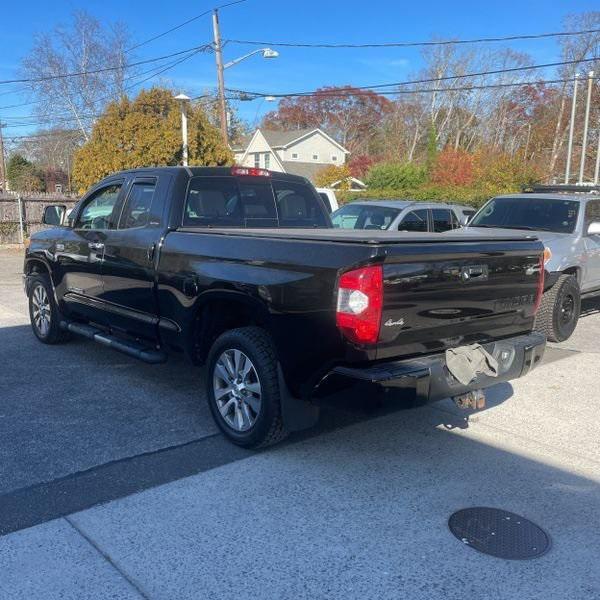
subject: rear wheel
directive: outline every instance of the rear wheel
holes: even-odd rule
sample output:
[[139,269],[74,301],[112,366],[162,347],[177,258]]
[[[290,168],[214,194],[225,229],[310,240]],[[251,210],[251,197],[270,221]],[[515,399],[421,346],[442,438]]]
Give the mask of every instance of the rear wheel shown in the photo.
[[536,316],[535,329],[545,334],[550,342],[561,342],[566,340],[574,333],[580,314],[581,303],[580,296],[580,289],[576,277],[568,274],[560,275],[554,286],[544,293],[540,307]]
[[283,427],[276,355],[269,335],[262,329],[255,327],[245,327],[226,332],[219,337],[213,345],[208,357],[207,394],[209,406],[217,425],[229,439],[238,445],[250,448],[264,447],[275,443],[286,437],[287,433]]
[[54,299],[53,289],[48,275],[44,274],[36,274],[31,277],[28,285],[29,293],[29,311],[31,324],[33,332],[40,341],[47,344],[54,344],[66,341],[69,337],[68,333],[60,329],[60,325],[61,315]]

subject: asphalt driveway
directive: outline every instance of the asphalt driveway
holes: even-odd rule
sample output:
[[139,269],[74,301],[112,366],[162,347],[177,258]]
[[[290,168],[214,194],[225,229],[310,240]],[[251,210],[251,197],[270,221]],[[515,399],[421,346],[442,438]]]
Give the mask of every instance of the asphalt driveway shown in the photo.
[[[22,258],[17,252],[0,251],[0,598],[508,598],[600,598],[600,543],[596,525],[600,504],[600,301],[587,302],[577,333],[567,343],[549,348],[544,364],[529,377],[490,389],[487,410],[468,417],[447,400],[422,409],[400,409],[397,397],[374,409],[362,389],[338,398],[325,413],[319,427],[267,451],[252,453],[234,447],[217,434],[203,398],[203,373],[179,359],[162,366],[148,366],[83,340],[56,347],[41,346],[30,332],[20,277]],[[457,509],[477,505],[501,507],[533,519],[550,534],[553,546],[546,556],[533,561],[506,561],[482,555],[460,543],[447,531],[447,518]]]

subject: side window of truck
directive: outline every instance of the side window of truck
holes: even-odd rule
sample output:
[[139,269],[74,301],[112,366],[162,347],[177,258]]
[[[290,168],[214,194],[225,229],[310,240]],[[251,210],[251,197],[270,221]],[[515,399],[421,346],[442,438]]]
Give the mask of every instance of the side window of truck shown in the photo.
[[115,206],[117,202],[122,185],[120,183],[109,185],[98,190],[89,198],[85,202],[75,225],[74,229],[86,229],[95,230],[110,229],[114,227],[111,217]]
[[460,228],[460,222],[458,217],[455,211],[453,209],[451,212],[450,210],[451,216],[451,227],[452,229],[456,229]]
[[453,212],[447,209],[432,209],[433,225],[433,232],[444,232],[453,229],[453,223],[452,218]]
[[399,231],[419,232],[428,232],[428,213],[427,209],[420,209],[409,212],[403,219],[398,228]]
[[600,222],[600,200],[593,200],[588,202],[586,207],[585,214],[585,227],[584,232],[587,232],[589,225],[593,222]]
[[119,220],[118,228],[123,229],[143,227],[149,224],[153,198],[156,186],[156,181],[134,181],[128,195]]

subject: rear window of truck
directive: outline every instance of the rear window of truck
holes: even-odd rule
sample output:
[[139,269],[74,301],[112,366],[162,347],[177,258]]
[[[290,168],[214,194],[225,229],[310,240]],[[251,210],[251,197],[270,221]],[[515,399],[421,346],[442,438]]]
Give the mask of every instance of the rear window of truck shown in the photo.
[[193,177],[190,182],[183,218],[183,226],[190,227],[301,228],[330,227],[329,223],[319,198],[309,185],[300,183],[262,178],[209,177]]

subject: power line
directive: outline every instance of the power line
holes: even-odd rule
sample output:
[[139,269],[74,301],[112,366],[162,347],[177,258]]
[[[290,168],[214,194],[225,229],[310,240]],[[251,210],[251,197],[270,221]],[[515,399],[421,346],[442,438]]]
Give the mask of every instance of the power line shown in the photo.
[[[31,127],[47,125],[51,125],[57,123],[73,123],[79,121],[75,117],[71,117],[64,113],[61,115],[54,115],[52,119],[38,122],[27,122],[13,123],[4,126],[6,128],[27,127]],[[201,50],[195,50],[186,56],[170,63],[148,77],[129,86],[124,88],[123,91],[127,91],[163,73],[199,53]],[[88,121],[103,116],[100,114],[90,114],[88,115],[80,115],[78,119]],[[98,102],[108,101],[112,97],[107,97],[98,100]]]
[[91,70],[47,76],[36,78],[28,78],[9,80],[0,80],[0,85],[19,83],[34,83],[52,80],[93,74],[124,69],[159,61],[188,53],[192,51],[207,51],[212,49],[212,44],[204,44],[169,54],[163,56],[152,58],[112,67],[105,67]]
[[536,34],[528,34],[493,37],[452,40],[405,42],[359,43],[312,43],[292,42],[245,40],[229,39],[227,42],[246,45],[269,46],[295,47],[302,48],[320,48],[333,49],[356,48],[402,47],[422,47],[460,44],[489,43],[520,40],[528,40],[574,36],[600,32],[600,29],[590,29],[586,30],[565,32],[552,32]]
[[207,10],[165,31],[141,42],[127,49],[126,52],[130,52],[140,47],[167,35],[179,29],[192,22],[193,22],[210,13],[214,10],[216,10],[245,2],[248,0],[236,0],[231,2],[224,4],[218,6]]
[[[378,92],[378,95],[385,96],[391,96],[435,93],[452,93],[460,91],[468,91],[484,89],[519,87],[523,87],[558,83],[572,81],[572,78],[559,78],[561,79],[540,80],[521,82],[512,82],[492,84],[470,85],[447,88],[442,88],[438,87],[434,88],[399,90],[390,90]],[[371,90],[359,90],[355,88],[353,89],[330,94],[328,97],[344,97],[359,96],[366,93]],[[311,93],[302,97],[313,97],[322,95],[319,93]]]
[[[597,56],[593,58],[579,60],[563,61],[518,67],[514,67],[454,75],[390,83],[362,86],[351,86],[356,90],[375,91],[382,88],[399,87],[403,86],[454,80],[480,76],[493,75],[540,69],[559,66],[587,63],[600,60]],[[288,93],[275,93],[255,92],[229,88],[228,91],[236,93],[246,94],[250,96],[263,97],[267,96],[277,98],[309,96],[315,95],[315,91]],[[327,96],[329,92],[327,89],[317,92],[322,96]],[[334,89],[331,93],[335,95],[337,93]]]
[[[148,80],[175,66],[197,54],[199,51],[193,49],[188,56],[166,64],[166,68],[162,69],[146,79],[141,80],[128,87],[125,87],[123,91],[125,91],[143,83]],[[18,108],[35,104],[38,104],[44,102],[41,100],[35,100],[29,102],[10,105],[0,106],[0,110],[4,110],[14,108]],[[123,80],[124,82],[139,78],[153,72],[157,69],[156,65],[151,68],[140,73],[130,75]],[[109,97],[103,99],[99,99],[98,103],[110,98]],[[2,117],[9,120],[12,117]]]
[[[125,92],[161,74],[194,56],[200,52],[196,49],[186,56],[170,63],[153,73],[154,69],[149,70],[127,79],[135,78],[148,73],[153,72],[150,76],[122,89]],[[73,117],[69,117],[67,112],[62,114],[46,115],[52,119],[36,122],[28,122],[22,121],[18,123],[7,124],[5,127],[12,128],[19,127],[51,125],[57,122],[74,122],[78,120]],[[85,120],[96,118],[101,115],[89,115],[79,117]],[[31,117],[5,116],[4,119],[26,119]],[[114,99],[111,95],[97,100],[97,102],[102,102]]]
[[[473,85],[449,88],[433,88],[402,90],[392,90],[380,92],[379,95],[386,96],[391,96],[434,93],[452,93],[460,91],[469,91],[483,89],[508,88],[515,87],[523,87],[548,84],[560,83],[572,81],[572,78],[559,78],[557,79],[538,80],[532,81],[491,84]],[[363,89],[354,88],[330,94],[331,97],[344,97],[360,95],[368,91]],[[24,139],[34,139],[52,136],[57,134],[50,132],[27,135],[11,136],[5,138],[12,141]],[[238,91],[235,96],[227,96],[226,100],[240,100]],[[99,117],[100,115],[88,115],[80,118],[85,120]],[[207,95],[201,95],[191,99],[198,100],[211,97]],[[314,96],[321,95],[320,91],[319,93],[306,94],[306,96]],[[19,125],[4,125],[5,129],[18,126]],[[263,96],[256,96],[247,100],[255,100]],[[73,130],[73,136],[81,135]],[[67,121],[76,121],[72,118]],[[227,90],[232,92],[235,90]],[[30,126],[35,124],[27,124]]]
[[[125,50],[125,52],[130,52],[138,48],[164,36],[210,13],[214,10],[224,8],[245,2],[248,0],[236,0],[231,2],[220,5],[210,9],[196,16],[191,18],[180,24],[168,30],[143,41]],[[0,96],[21,93],[27,91],[28,87],[24,86],[14,90],[7,91],[0,93]],[[14,108],[33,104],[33,102],[29,103],[18,104],[2,107],[0,109],[10,108]],[[133,65],[125,65],[125,67],[131,66]],[[0,82],[2,84],[10,82]],[[74,76],[78,74],[73,74]]]

